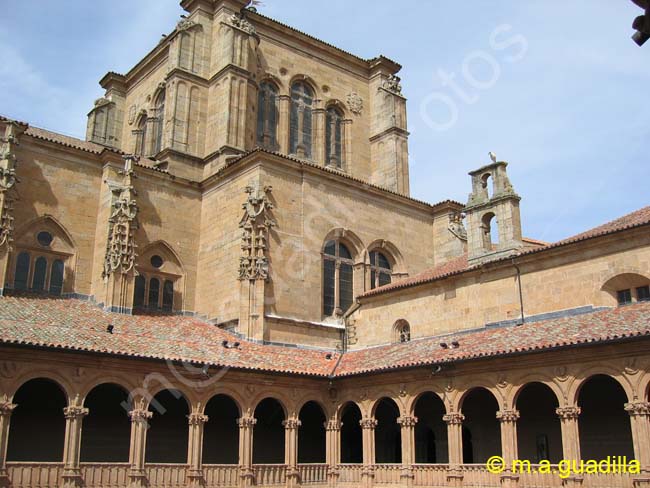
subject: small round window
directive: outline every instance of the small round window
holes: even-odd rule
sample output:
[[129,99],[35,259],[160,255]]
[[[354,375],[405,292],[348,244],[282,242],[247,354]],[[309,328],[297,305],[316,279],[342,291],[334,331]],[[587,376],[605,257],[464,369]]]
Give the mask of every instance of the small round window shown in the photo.
[[150,261],[151,265],[155,268],[160,268],[163,264],[164,262],[162,258],[158,255],[155,255],[151,257]]
[[52,234],[46,231],[42,231],[37,234],[37,240],[40,245],[44,247],[49,247],[53,240],[53,238]]

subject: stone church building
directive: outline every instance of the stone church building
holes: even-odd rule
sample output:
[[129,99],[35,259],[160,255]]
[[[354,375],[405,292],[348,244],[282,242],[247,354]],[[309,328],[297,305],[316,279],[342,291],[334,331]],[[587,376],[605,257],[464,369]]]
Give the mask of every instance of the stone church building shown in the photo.
[[[491,153],[468,177],[469,200],[429,203],[410,198],[406,105],[397,63],[383,56],[365,60],[259,13],[244,0],[181,0],[185,13],[171,32],[126,74],[110,72],[99,81],[105,92],[89,111],[86,141],[75,139],[2,116],[0,125],[0,485],[13,488],[232,487],[310,486],[345,487],[561,487],[618,488],[650,486],[650,206],[554,244],[523,237],[516,182],[509,181],[506,164]],[[539,463],[604,459],[620,455],[639,462],[635,472],[543,474]],[[490,473],[485,462],[493,456],[503,457],[503,470]],[[513,470],[514,459],[530,460],[532,470]]]

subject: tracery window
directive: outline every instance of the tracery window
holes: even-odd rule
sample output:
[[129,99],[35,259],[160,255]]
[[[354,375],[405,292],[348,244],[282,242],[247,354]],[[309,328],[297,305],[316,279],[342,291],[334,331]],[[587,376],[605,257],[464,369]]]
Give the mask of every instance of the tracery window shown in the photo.
[[391,274],[392,272],[390,263],[387,257],[379,251],[372,251],[370,254],[370,269],[371,277],[370,288],[372,289],[392,283],[391,282]]
[[[55,295],[60,295],[63,289],[64,273],[65,268],[63,259],[58,258],[54,256],[34,254],[25,251],[19,253],[16,262],[14,277],[14,289],[18,291],[32,291],[40,293],[49,293]],[[33,270],[31,276],[29,270]]]
[[169,312],[173,311],[174,297],[174,282],[170,279],[159,276],[154,276],[139,274],[135,280],[133,307],[136,310],[149,310]]
[[394,342],[400,343],[409,342],[411,339],[411,332],[409,323],[405,320],[401,319],[396,322],[393,328],[394,330]]
[[302,158],[312,158],[312,109],[314,94],[310,86],[304,82],[295,82],[291,88],[290,142],[290,153]]
[[277,136],[278,110],[277,106],[278,100],[278,91],[274,84],[267,82],[263,82],[260,86],[258,98],[257,144],[260,146],[268,149],[275,150],[277,146]]
[[353,263],[352,256],[348,248],[343,243],[333,240],[326,243],[323,254],[323,308],[325,316],[339,316],[345,313],[352,304],[353,300]]
[[156,99],[154,108],[153,135],[153,156],[162,150],[162,145],[164,125],[165,103],[165,91],[161,91],[161,92]]
[[135,136],[135,154],[139,156],[146,156],[146,147],[147,119],[146,115],[141,115],[138,121],[137,125],[137,129],[132,132]]
[[326,113],[326,160],[328,165],[338,168],[342,168],[343,163],[342,156],[343,122],[343,113],[336,107],[329,107]]

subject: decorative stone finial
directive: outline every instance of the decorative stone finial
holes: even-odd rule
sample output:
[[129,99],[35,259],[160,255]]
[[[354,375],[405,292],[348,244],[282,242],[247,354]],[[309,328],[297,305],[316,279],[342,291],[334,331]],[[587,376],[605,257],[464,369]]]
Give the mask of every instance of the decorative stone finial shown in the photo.
[[239,280],[268,280],[269,274],[267,250],[268,235],[270,228],[276,225],[269,212],[273,207],[268,195],[272,192],[272,186],[265,186],[262,190],[257,186],[247,186],[245,191],[248,195],[247,201],[242,206],[244,213],[239,225],[242,230],[241,252],[239,267]]

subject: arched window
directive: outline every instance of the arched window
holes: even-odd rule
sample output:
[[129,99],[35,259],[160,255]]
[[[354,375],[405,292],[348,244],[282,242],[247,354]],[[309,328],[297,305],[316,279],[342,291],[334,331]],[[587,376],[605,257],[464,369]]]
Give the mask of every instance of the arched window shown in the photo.
[[14,281],[14,290],[27,290],[28,286],[28,281],[30,265],[30,256],[27,252],[23,252],[18,255],[16,266]]
[[353,266],[352,255],[346,246],[338,241],[328,241],[325,246],[323,256],[323,268],[324,272],[323,293],[323,308],[325,316],[342,315],[352,305],[353,299]]
[[409,323],[405,320],[398,320],[393,327],[394,331],[394,342],[399,343],[409,342],[411,339],[411,332]]
[[162,150],[162,145],[165,108],[165,91],[161,91],[155,102],[154,115],[155,118],[153,126],[153,156]]
[[311,158],[312,154],[312,109],[314,94],[312,89],[305,82],[295,82],[291,88],[291,105],[290,138],[290,153],[302,158]]
[[160,280],[157,278],[151,278],[149,283],[149,287],[148,304],[149,308],[155,309],[159,308],[160,284]]
[[259,89],[258,102],[257,141],[258,145],[268,149],[275,150],[277,146],[277,122],[278,118],[277,113],[277,89],[271,82],[262,82]]
[[50,281],[49,290],[50,294],[59,295],[62,293],[64,274],[64,265],[62,260],[56,259],[52,264],[50,276]]
[[42,256],[35,260],[34,272],[32,289],[38,292],[45,291],[45,287],[47,267],[47,259]]
[[146,156],[146,137],[147,119],[146,115],[142,114],[139,118],[137,124],[137,129],[133,131],[135,138],[135,154],[139,156]]
[[338,168],[342,168],[342,157],[343,121],[343,113],[336,107],[331,107],[327,109],[326,118],[326,158],[327,164]]
[[499,242],[498,222],[496,218],[494,213],[490,212],[484,214],[481,221],[482,225],[481,225],[483,240],[483,246],[485,250],[489,251],[493,249]]
[[143,275],[139,275],[135,277],[134,297],[133,308],[139,308],[144,307],[145,303],[145,297],[146,279]]
[[371,289],[391,283],[391,266],[389,261],[384,254],[377,251],[372,251],[370,254],[370,259],[371,281],[370,285]]

